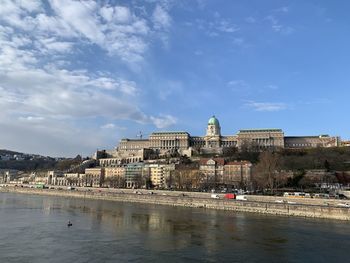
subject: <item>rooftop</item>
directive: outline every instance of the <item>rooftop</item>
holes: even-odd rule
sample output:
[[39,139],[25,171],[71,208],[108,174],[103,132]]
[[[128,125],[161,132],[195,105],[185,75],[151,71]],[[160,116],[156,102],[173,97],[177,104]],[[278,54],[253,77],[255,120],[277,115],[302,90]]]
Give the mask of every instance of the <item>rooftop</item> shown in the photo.
[[328,135],[321,135],[317,136],[285,136],[285,139],[292,138],[332,138]]
[[171,134],[184,134],[189,135],[189,133],[184,131],[161,131],[159,132],[154,132],[150,135],[156,135]]
[[270,128],[268,129],[243,129],[239,130],[239,133],[257,132],[283,132],[282,129]]
[[210,160],[216,161],[214,162],[219,165],[224,165],[225,163],[225,159],[223,158],[201,158],[199,163],[201,164],[199,165],[207,165],[207,162]]

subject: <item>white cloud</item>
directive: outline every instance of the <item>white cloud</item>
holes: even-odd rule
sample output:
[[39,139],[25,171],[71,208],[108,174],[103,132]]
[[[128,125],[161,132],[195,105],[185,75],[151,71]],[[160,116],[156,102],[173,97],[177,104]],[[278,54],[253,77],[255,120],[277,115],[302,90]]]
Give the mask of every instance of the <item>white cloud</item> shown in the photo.
[[[86,118],[95,116],[108,117],[127,119],[133,119],[137,121],[143,121],[144,117],[140,110],[135,106],[129,103],[127,98],[123,98],[122,94],[129,95],[133,93],[136,89],[133,83],[123,80],[117,80],[103,77],[101,78],[92,78],[81,72],[70,72],[53,68],[46,70],[31,70],[11,72],[6,73],[0,72],[3,92],[0,98],[0,110],[5,111],[14,110],[31,114],[47,115],[51,117],[58,116],[67,118],[74,117],[82,117]],[[120,95],[105,93],[103,89],[112,88],[120,91]],[[17,102],[2,108],[1,106],[7,101]]]
[[237,38],[233,38],[232,43],[236,46],[243,48],[248,48],[252,46],[251,44],[247,43],[247,41],[242,37],[235,37]]
[[[119,56],[126,64],[134,64],[143,60],[144,54],[147,50],[149,44],[154,36],[159,37],[163,42],[167,37],[167,32],[171,24],[172,20],[168,12],[168,6],[164,4],[156,4],[153,14],[151,18],[146,14],[142,17],[132,12],[131,9],[125,6],[118,6],[104,5],[94,1],[52,0],[48,2],[53,13],[42,7],[39,2],[34,2],[30,4],[24,4],[25,8],[20,4],[26,1],[8,1],[4,0],[0,12],[0,20],[13,27],[24,31],[31,35],[35,41],[44,44],[42,39],[50,38],[56,40],[51,43],[46,43],[45,48],[49,50],[58,52],[71,51],[73,43],[77,40],[84,42],[84,44],[91,44],[96,45],[109,53],[107,54]],[[151,22],[155,25],[152,31],[149,25]],[[40,52],[40,45],[37,50]]]
[[103,125],[100,128],[107,131],[108,133],[109,131],[107,130],[116,130],[123,131],[127,130],[127,128],[122,126],[117,126],[116,124],[112,123],[107,123]]
[[220,20],[215,26],[216,29],[222,32],[228,33],[232,33],[238,31],[239,29],[239,27],[231,23],[227,20]]
[[103,129],[114,129],[116,127],[115,124],[111,123],[108,123],[100,127]]
[[250,17],[246,17],[245,20],[247,23],[254,24],[256,22],[256,18],[252,16],[248,16]]
[[280,33],[286,35],[288,35],[294,32],[294,28],[290,27],[291,26],[286,26],[280,23],[278,19],[274,16],[270,15],[266,17],[265,16],[265,20],[269,21],[271,25],[272,30],[275,32]]
[[220,13],[216,12],[214,14],[214,19],[211,21],[207,21],[200,19],[196,19],[197,26],[199,29],[204,31],[208,36],[215,37],[219,36],[221,34],[231,34],[240,30],[240,28],[229,20],[230,19],[222,18],[222,17]]
[[169,13],[169,3],[166,1],[162,1],[158,3],[157,4],[152,14],[152,19],[154,31],[155,35],[160,39],[162,43],[164,48],[168,49],[169,47],[169,33],[172,23],[172,19]]
[[153,13],[152,18],[154,25],[155,28],[159,30],[167,30],[171,25],[171,18],[167,11],[161,5],[157,5]]
[[245,104],[245,105],[254,110],[264,112],[262,111],[268,112],[279,111],[287,109],[287,104],[283,103],[264,102],[260,102],[250,101]]
[[288,13],[290,9],[289,8],[288,6],[284,6],[273,10],[275,12]]
[[267,89],[276,90],[280,88],[276,85],[274,84],[270,84],[265,87],[269,88]]
[[166,128],[177,123],[177,119],[174,117],[170,115],[161,115],[158,117],[151,116],[150,119],[157,128],[161,129]]
[[28,1],[24,0],[15,0],[16,3],[22,8],[30,12],[34,12],[41,11],[42,9],[42,1],[38,0],[32,0]]
[[44,117],[36,116],[27,116],[23,117],[19,117],[19,121],[29,122],[33,123],[34,122],[42,122],[44,119]]
[[54,11],[59,17],[70,25],[70,27],[83,36],[84,36],[92,42],[99,45],[102,45],[104,41],[104,35],[101,30],[100,25],[95,15],[94,15],[97,10],[97,6],[96,2],[88,1],[78,2],[80,1],[64,0],[49,0],[51,7]]
[[42,48],[46,48],[49,53],[51,52],[66,53],[71,51],[73,47],[73,43],[71,42],[58,41],[54,38],[45,38],[47,39],[43,39],[39,40],[42,45]]
[[127,23],[131,21],[132,19],[132,15],[129,9],[129,8],[122,6],[117,6],[113,7],[109,6],[103,6],[99,11],[102,17],[108,22],[114,21],[116,22],[123,23]]
[[35,18],[35,24],[36,24],[39,36],[44,34],[44,36],[48,34],[52,35],[56,37],[60,37],[70,39],[79,37],[79,35],[70,25],[70,24],[61,18],[57,16],[48,16],[47,14],[43,13],[39,13]]
[[249,84],[246,81],[242,80],[232,80],[227,83],[227,84],[232,90],[236,91],[240,91],[245,90],[249,88]]
[[[177,122],[172,115],[151,116],[144,113],[139,107],[141,92],[134,81],[107,71],[100,72],[93,69],[84,69],[84,61],[75,61],[76,57],[96,48],[128,66],[141,63],[149,46],[157,36],[163,40],[172,22],[169,12],[169,6],[163,3],[154,3],[154,16],[148,13],[136,13],[126,6],[106,4],[94,1],[49,0],[45,5],[40,1],[12,1],[2,0],[0,10],[0,124],[2,132],[7,134],[0,138],[0,144],[4,147],[22,149],[31,152],[70,154],[77,149],[88,152],[107,141],[108,128],[120,129],[113,122],[121,119],[143,124],[153,124],[159,127],[166,127]],[[107,124],[101,126],[96,124],[95,120]]]

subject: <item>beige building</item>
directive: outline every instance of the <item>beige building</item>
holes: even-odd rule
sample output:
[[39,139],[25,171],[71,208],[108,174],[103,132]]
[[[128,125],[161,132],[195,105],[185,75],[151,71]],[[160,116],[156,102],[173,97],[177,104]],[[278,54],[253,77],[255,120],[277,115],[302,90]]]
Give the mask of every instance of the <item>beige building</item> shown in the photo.
[[[233,147],[241,148],[246,147],[255,147],[260,150],[267,148],[301,148],[324,147],[337,147],[341,145],[340,138],[326,135],[316,136],[291,137],[285,136],[281,129],[247,129],[241,130],[235,135],[222,136],[220,123],[214,115],[209,120],[207,124],[205,136],[192,136],[188,133],[183,131],[178,132],[174,131],[168,132],[156,132],[151,134],[148,139],[122,139],[115,151],[125,154],[135,154],[142,150],[148,149],[161,154],[174,152],[176,151],[180,153],[189,155],[192,150],[201,153],[222,153],[227,149]],[[140,160],[144,160],[144,156]],[[138,161],[131,160],[131,162]]]
[[151,148],[150,147],[150,141],[147,139],[129,139],[125,138],[127,139],[122,139],[119,144],[118,149],[120,151],[137,152],[143,149]]
[[49,171],[47,175],[47,182],[49,185],[62,186],[85,186],[84,182],[84,178],[85,174],[81,173],[64,173],[53,171]]
[[149,177],[151,184],[156,188],[160,188],[164,187],[165,181],[164,170],[164,166],[166,165],[158,164],[148,164],[150,165],[146,165],[145,168],[148,169]]
[[125,167],[121,166],[117,167],[106,167],[104,168],[105,174],[104,173],[105,178],[114,177],[125,177]]
[[251,180],[252,164],[248,161],[235,161],[227,162],[222,158],[212,158],[208,159],[201,159],[199,169],[203,177],[204,182],[206,180],[211,182],[215,184],[215,187],[229,187],[240,188],[249,186]]
[[84,186],[96,187],[100,187],[101,186],[104,179],[105,173],[105,168],[101,167],[98,167],[94,168],[87,168],[85,169],[85,173],[82,179],[84,184]]
[[[114,167],[121,166],[126,164],[131,163],[141,162],[152,157],[153,150],[146,148],[142,148],[134,149],[134,140],[130,140],[126,139],[122,141],[121,147],[116,150],[108,151],[100,151],[96,152],[95,157],[98,161],[101,167]],[[129,148],[125,148],[128,144],[130,142]],[[140,147],[145,146],[141,143]]]
[[280,129],[250,129],[248,130],[240,130],[238,134],[237,135],[237,145],[240,149],[244,146],[251,147],[258,147],[259,149],[270,148],[284,148],[284,134],[282,130]]
[[225,160],[222,158],[210,158],[206,159],[201,159],[200,162],[199,169],[204,178],[209,178],[214,179],[214,177],[216,182],[217,182],[221,181],[224,171]]
[[251,181],[252,168],[252,164],[248,161],[235,161],[231,162],[225,163],[222,183],[236,188],[240,188],[245,186],[249,186],[249,185]]
[[155,132],[150,135],[149,140],[149,148],[153,149],[154,150],[185,150],[189,148],[190,144],[190,135],[186,132]]
[[285,148],[307,148],[326,147],[337,147],[342,145],[339,137],[331,137],[328,135],[322,135],[318,136],[313,136],[285,137],[284,140]]

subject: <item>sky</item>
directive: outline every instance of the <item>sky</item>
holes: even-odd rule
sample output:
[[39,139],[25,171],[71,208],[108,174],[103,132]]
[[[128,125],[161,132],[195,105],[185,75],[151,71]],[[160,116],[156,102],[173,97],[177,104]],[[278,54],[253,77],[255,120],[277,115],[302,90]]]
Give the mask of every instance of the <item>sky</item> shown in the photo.
[[350,83],[350,30],[349,1],[305,0],[172,0],[84,1],[62,0],[0,0],[0,148],[53,156],[91,155],[98,149],[113,149],[121,138],[136,138],[141,131],[144,138],[154,131],[186,131],[195,136],[205,136],[207,121],[213,114],[220,120],[222,135],[234,135],[239,129],[258,128],[281,128],[287,136],[330,134],[348,140],[350,124],[345,117],[349,111]]

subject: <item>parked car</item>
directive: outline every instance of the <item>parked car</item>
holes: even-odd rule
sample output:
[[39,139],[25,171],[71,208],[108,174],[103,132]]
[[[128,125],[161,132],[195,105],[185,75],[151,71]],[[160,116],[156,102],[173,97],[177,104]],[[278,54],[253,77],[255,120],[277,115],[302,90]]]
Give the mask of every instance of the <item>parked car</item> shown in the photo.
[[236,200],[245,201],[248,199],[243,195],[237,195],[236,198]]
[[211,198],[215,199],[219,199],[220,198],[218,194],[211,194]]
[[232,193],[229,193],[225,194],[224,198],[227,199],[235,199],[236,197],[236,195]]

